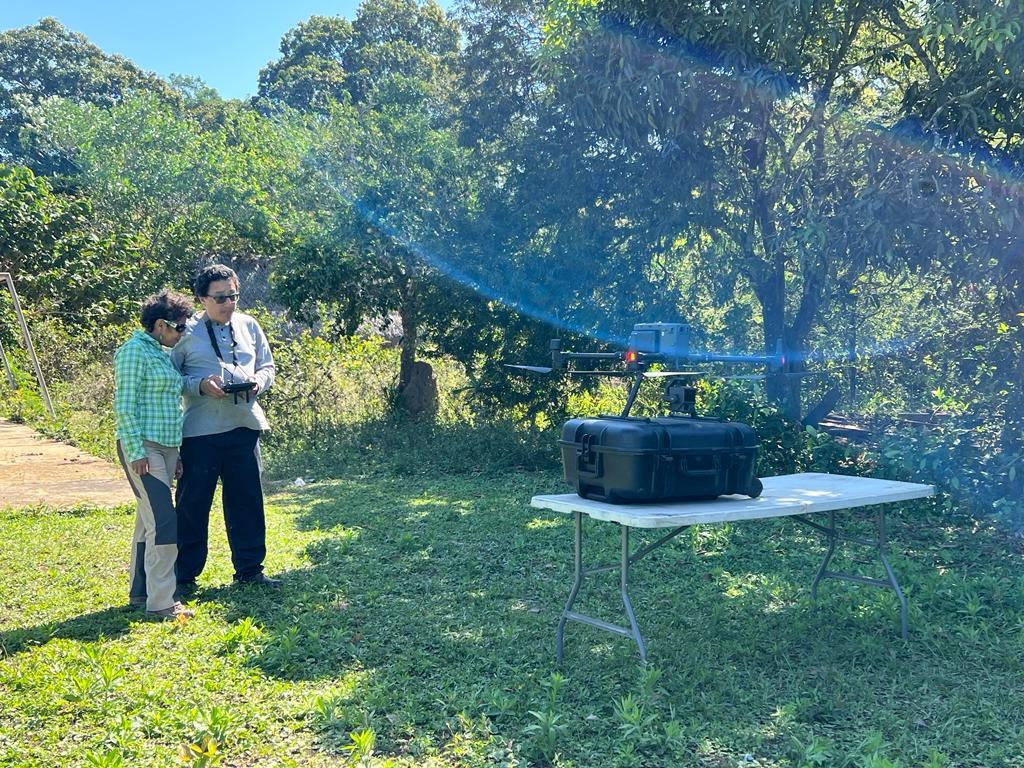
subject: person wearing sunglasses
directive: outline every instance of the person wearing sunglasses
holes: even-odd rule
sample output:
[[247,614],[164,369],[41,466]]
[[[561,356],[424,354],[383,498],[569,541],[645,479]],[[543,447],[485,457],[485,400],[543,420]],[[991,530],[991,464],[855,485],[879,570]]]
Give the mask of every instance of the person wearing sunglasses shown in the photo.
[[184,378],[184,419],[182,449],[183,474],[177,486],[178,542],[177,582],[180,596],[192,593],[207,561],[209,518],[218,479],[222,485],[222,506],[236,582],[275,587],[281,582],[266,576],[262,570],[266,554],[264,505],[259,447],[260,433],[271,428],[257,398],[274,383],[275,367],[266,335],[255,318],[238,311],[239,285],[237,274],[227,266],[216,264],[202,269],[193,280],[193,289],[204,310],[188,325],[182,342],[172,351],[172,360]]
[[178,345],[194,307],[189,296],[164,290],[143,300],[140,319],[142,327],[118,348],[114,357],[115,396],[114,405],[117,452],[137,500],[137,508],[131,555],[129,601],[132,605],[144,607],[149,615],[163,619],[189,618],[194,614],[176,599],[177,517],[171,495],[172,479],[180,476],[179,446],[182,440],[182,378],[164,349]]

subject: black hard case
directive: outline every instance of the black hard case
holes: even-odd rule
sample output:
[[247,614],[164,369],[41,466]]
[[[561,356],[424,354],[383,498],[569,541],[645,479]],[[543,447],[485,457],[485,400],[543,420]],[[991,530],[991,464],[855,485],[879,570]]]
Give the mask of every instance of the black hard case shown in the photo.
[[720,495],[741,494],[756,498],[763,488],[755,475],[757,448],[756,434],[749,425],[691,416],[652,418],[603,416],[572,419],[563,426],[560,444],[565,479],[582,497],[615,503],[677,499],[713,498]]

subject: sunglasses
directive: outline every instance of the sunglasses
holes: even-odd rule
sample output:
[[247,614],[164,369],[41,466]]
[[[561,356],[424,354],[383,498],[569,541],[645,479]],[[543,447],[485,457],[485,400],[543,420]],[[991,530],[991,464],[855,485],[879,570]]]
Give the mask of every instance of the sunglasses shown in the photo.
[[184,322],[180,323],[176,323],[172,321],[167,319],[163,319],[164,323],[170,328],[174,329],[179,334],[183,333],[187,326]]
[[231,293],[233,294],[219,295],[207,295],[207,297],[213,299],[218,304],[223,304],[228,301],[237,302],[240,295],[239,293]]

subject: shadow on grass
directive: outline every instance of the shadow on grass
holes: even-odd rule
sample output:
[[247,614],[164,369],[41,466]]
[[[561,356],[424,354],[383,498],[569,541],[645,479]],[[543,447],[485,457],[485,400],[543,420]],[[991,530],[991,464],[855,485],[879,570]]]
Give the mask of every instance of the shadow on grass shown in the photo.
[[[350,480],[290,493],[304,503],[293,519],[298,530],[326,532],[305,550],[311,567],[284,574],[285,586],[279,594],[248,594],[234,588],[209,593],[228,608],[228,620],[255,617],[268,628],[268,641],[255,663],[268,673],[289,678],[327,678],[352,665],[389,671],[395,685],[447,675],[462,682],[521,678],[524,670],[547,673],[554,670],[554,630],[572,582],[571,518],[529,509],[529,496],[548,487],[532,488],[522,477],[504,482],[489,480],[483,488],[476,480]],[[689,654],[693,640],[707,647],[765,631],[784,639],[808,607],[797,598],[802,586],[792,579],[805,577],[808,587],[814,570],[777,577],[773,588],[790,597],[772,600],[752,586],[732,585],[721,562],[742,556],[741,545],[701,551],[685,532],[674,544],[645,558],[634,571],[631,591],[645,637],[677,654]],[[633,643],[578,625],[567,628],[567,655],[584,661],[600,676],[609,658],[626,675],[634,674],[640,661]],[[617,589],[617,573],[588,578],[579,608],[619,624],[625,621]],[[615,562],[619,551],[616,527],[589,523],[586,542],[590,555]]]
[[495,650],[484,638],[509,630],[508,611],[524,613],[528,624],[538,624],[537,596],[530,583],[530,555],[516,556],[530,543],[520,530],[528,514],[499,528],[478,518],[472,497],[438,487],[384,488],[377,480],[372,483],[350,482],[331,488],[331,499],[310,497],[307,509],[294,516],[297,529],[328,532],[305,550],[311,567],[283,574],[284,587],[276,593],[233,587],[203,592],[200,599],[214,599],[226,606],[228,621],[253,617],[269,628],[269,641],[257,664],[269,673],[289,677],[330,677],[353,662],[372,667],[401,657],[401,664],[434,666],[462,661],[479,644],[490,654]]
[[134,623],[145,619],[144,610],[126,605],[109,608],[78,616],[62,621],[45,623],[30,627],[13,629],[4,632],[0,638],[0,643],[9,656],[56,639],[66,639],[90,642],[115,638],[126,634]]

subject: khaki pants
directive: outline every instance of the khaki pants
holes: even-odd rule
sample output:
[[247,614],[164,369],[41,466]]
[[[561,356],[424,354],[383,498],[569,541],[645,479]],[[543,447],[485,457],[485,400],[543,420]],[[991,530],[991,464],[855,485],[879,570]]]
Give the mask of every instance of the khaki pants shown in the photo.
[[132,544],[129,599],[135,604],[145,600],[147,611],[158,611],[171,607],[175,602],[174,594],[176,586],[175,567],[177,556],[177,519],[171,495],[171,486],[178,459],[178,449],[145,440],[143,444],[149,464],[149,473],[142,476],[135,473],[123,453],[120,441],[117,446],[118,454],[137,499],[137,512]]

